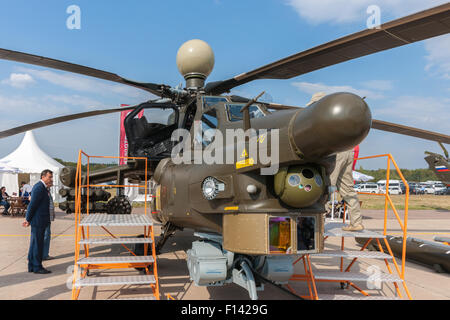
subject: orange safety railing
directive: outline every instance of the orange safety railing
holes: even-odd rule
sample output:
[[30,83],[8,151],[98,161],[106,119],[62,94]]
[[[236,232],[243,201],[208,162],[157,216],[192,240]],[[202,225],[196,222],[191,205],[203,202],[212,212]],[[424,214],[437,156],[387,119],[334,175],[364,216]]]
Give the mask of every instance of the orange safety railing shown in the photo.
[[[364,160],[378,158],[387,157],[386,192],[381,194],[359,192],[359,194],[364,194],[374,196],[385,196],[383,236],[387,235],[388,206],[390,205],[400,226],[403,235],[401,269],[397,263],[388,241],[385,237],[384,242],[387,249],[392,258],[394,265],[399,276],[402,281],[404,289],[409,299],[412,300],[412,298],[405,281],[406,251],[407,229],[408,214],[409,194],[409,186],[396,162],[391,154],[379,155],[359,158],[355,160]],[[391,162],[394,166],[399,176],[403,182],[406,188],[405,195],[405,205],[403,222],[389,193],[389,186]],[[299,281],[307,281],[311,299],[318,299],[317,290],[315,284],[316,280],[313,274],[309,254],[305,254],[294,262],[294,265],[301,260],[303,260],[305,271],[305,275],[294,275],[290,280]],[[358,258],[354,258],[347,268],[343,269],[344,258],[340,258],[340,272],[349,272],[352,266]],[[354,285],[353,283],[346,281],[367,297],[368,294]],[[402,296],[397,283],[394,283],[398,297]],[[371,237],[363,246],[361,252],[371,243],[372,239]],[[376,239],[380,252],[384,251],[379,239]],[[385,261],[387,269],[392,275],[392,271],[386,258]],[[344,237],[342,237],[341,244],[341,250],[344,250]],[[323,279],[319,281],[339,282],[341,280],[327,280]],[[343,222],[345,223],[345,219],[346,215],[344,206]],[[295,293],[289,285],[288,287],[291,291]],[[312,285],[313,290],[310,289]]]
[[[403,234],[401,272],[387,239],[384,237],[384,241],[389,253],[393,258],[394,265],[400,277],[403,281],[403,285],[406,293],[411,300],[412,298],[406,284],[405,279],[406,256],[407,234],[408,211],[409,199],[409,185],[402,173],[395,160],[391,154],[386,154],[380,155],[359,158],[355,160],[363,160],[387,157],[386,185],[385,188],[385,193],[378,194],[359,192],[359,194],[364,194],[374,196],[385,196],[384,217],[383,235],[386,236],[387,234],[388,206],[390,205],[397,221],[399,224]],[[389,193],[389,186],[391,166],[391,161],[394,166],[397,173],[405,186],[405,201],[403,223]],[[384,251],[378,238],[377,240],[378,247],[382,253]],[[400,296],[401,296],[397,287],[396,289]],[[389,272],[390,268],[386,262]]]
[[[406,241],[408,234],[408,215],[409,193],[409,185],[391,154],[384,154],[382,155],[366,157],[355,159],[358,160],[363,160],[387,157],[386,184],[386,192],[380,196],[385,196],[384,213],[384,218],[383,235],[386,236],[387,234],[388,205],[390,205],[393,211],[403,233],[402,254],[402,267],[400,272],[397,262],[393,259],[396,269],[404,283],[405,289],[409,297],[411,298],[405,283],[406,252]],[[389,193],[389,184],[391,169],[391,161],[394,166],[400,178],[405,186],[405,210],[403,218],[403,223]],[[390,246],[386,238],[383,238],[390,255],[393,256]],[[359,192],[359,194],[365,194],[373,196],[380,195],[378,194]],[[380,243],[377,243],[381,250],[383,250]]]
[[[90,233],[88,226],[85,233],[84,228],[79,226],[81,221],[82,212],[81,203],[81,190],[86,189],[87,198],[86,209],[86,215],[90,215],[89,202],[89,189],[92,187],[103,187],[122,188],[129,187],[144,188],[145,195],[144,210],[144,214],[147,215],[148,183],[147,179],[148,169],[147,163],[148,159],[144,157],[129,157],[107,156],[91,156],[80,150],[78,158],[75,180],[75,256],[74,273],[72,285],[72,299],[76,300],[80,293],[81,288],[75,289],[75,283],[77,278],[79,265],[77,263],[80,253],[80,244],[81,236],[85,239],[89,239]],[[105,184],[99,185],[91,185],[89,175],[91,158],[104,159],[116,159],[141,160],[145,160],[145,185],[109,185]],[[154,258],[153,265],[153,272],[156,283],[152,287],[153,293],[157,300],[160,300],[159,287],[159,283],[157,271],[157,265],[155,243],[153,228],[151,225],[148,229],[144,226],[144,237],[151,237],[152,243],[152,254]],[[85,156],[87,159],[85,184],[83,184],[82,177],[82,156]],[[109,264],[106,266],[96,265],[94,269],[102,269],[118,267],[124,267],[124,264],[113,265]],[[89,258],[89,245],[83,244],[85,251],[85,256]],[[111,237],[115,238],[117,237],[104,227],[102,227]],[[90,268],[88,265],[81,277],[85,277]],[[123,244],[122,245],[127,251],[134,255],[137,255]],[[147,243],[144,246],[144,255],[147,255]],[[147,267],[143,265],[146,271],[148,275],[149,271]]]

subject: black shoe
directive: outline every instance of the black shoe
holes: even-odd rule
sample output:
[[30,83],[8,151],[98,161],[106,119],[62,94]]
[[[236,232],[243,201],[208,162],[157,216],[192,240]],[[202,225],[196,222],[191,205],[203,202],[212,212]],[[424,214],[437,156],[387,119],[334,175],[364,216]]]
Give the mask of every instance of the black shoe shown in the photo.
[[45,261],[56,259],[53,257],[49,256],[45,258],[42,260]]
[[44,268],[43,268],[39,270],[34,272],[36,274],[47,274],[51,273],[51,271]]

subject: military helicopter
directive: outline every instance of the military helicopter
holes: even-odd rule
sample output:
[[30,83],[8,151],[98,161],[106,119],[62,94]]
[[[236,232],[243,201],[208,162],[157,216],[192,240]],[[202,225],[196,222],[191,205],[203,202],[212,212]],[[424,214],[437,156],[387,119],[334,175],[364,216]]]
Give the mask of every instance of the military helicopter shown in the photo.
[[[173,88],[168,85],[133,81],[108,72],[53,59],[4,49],[0,49],[0,58],[73,72],[136,87],[160,97],[131,108],[124,124],[129,145],[128,154],[132,157],[148,157],[148,169],[143,161],[129,161],[126,165],[114,167],[89,173],[90,183],[98,183],[115,180],[120,186],[126,178],[136,183],[145,179],[146,168],[152,184],[154,218],[163,223],[162,233],[157,246],[158,251],[176,230],[192,229],[201,240],[193,242],[187,260],[190,276],[197,285],[218,286],[233,282],[247,289],[252,300],[257,298],[257,288],[261,285],[255,275],[276,283],[286,282],[293,274],[292,257],[298,254],[320,252],[323,248],[324,206],[329,196],[330,176],[335,163],[335,153],[353,148],[364,140],[371,128],[417,137],[443,143],[450,143],[450,136],[378,120],[373,120],[368,106],[364,99],[351,93],[337,93],[329,95],[305,108],[258,101],[261,95],[253,99],[227,94],[233,88],[258,79],[288,79],[346,61],[445,34],[450,32],[450,4],[446,4],[384,24],[378,29],[365,30],[293,55],[223,81],[205,83],[214,66],[214,54],[209,45],[200,40],[191,40],[182,45],[177,54],[178,69],[186,81],[185,88]],[[0,138],[66,121],[122,111],[124,107],[70,115],[38,122],[0,132]],[[212,156],[233,157],[231,162],[208,164],[196,161],[195,151]],[[68,187],[74,187],[75,168],[64,168],[60,180]],[[249,132],[240,143],[235,143],[235,137],[228,139],[227,130]],[[277,157],[269,163],[252,153],[252,148]],[[184,158],[183,163],[176,163],[174,155]],[[189,135],[175,134],[180,129],[184,129]],[[158,117],[146,118],[158,109]],[[224,143],[219,143],[223,136],[227,137]]]

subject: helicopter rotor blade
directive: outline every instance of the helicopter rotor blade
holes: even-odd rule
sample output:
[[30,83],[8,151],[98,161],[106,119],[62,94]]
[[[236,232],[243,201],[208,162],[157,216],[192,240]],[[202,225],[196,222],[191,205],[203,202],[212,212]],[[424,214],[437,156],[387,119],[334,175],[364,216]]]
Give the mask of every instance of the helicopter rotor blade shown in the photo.
[[26,53],[0,48],[0,59],[7,60],[29,64],[61,70],[110,81],[135,87],[151,93],[159,97],[163,97],[169,87],[169,86],[161,84],[147,83],[143,83],[129,80],[112,73],[84,66],[63,61],[49,58]]
[[379,120],[372,120],[372,128],[375,129],[409,136],[428,140],[433,141],[440,143],[450,144],[450,136],[443,134],[411,127]]
[[245,73],[236,76],[227,80],[208,83],[205,88],[206,93],[217,95],[227,92],[236,87],[257,79],[288,79],[327,67],[368,55],[423,40],[450,33],[450,2],[446,4],[386,23],[375,29],[369,29],[347,36],[290,56]]
[[137,107],[135,105],[130,107],[126,107],[111,109],[98,110],[80,113],[68,115],[40,121],[25,125],[6,130],[0,132],[0,139],[9,137],[18,134],[32,130],[52,125],[74,120],[96,116],[119,112],[134,109]]

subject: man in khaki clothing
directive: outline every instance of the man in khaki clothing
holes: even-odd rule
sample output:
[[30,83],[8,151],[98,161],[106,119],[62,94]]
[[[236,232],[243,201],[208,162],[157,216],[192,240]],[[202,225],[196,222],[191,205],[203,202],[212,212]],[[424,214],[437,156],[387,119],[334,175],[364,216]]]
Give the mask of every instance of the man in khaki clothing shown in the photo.
[[331,183],[332,186],[336,186],[341,196],[348,206],[350,219],[350,225],[342,228],[345,231],[359,231],[364,230],[364,226],[362,224],[362,219],[360,205],[357,193],[354,189],[353,172],[354,151],[352,150],[337,153],[336,158],[336,166],[330,177]]
[[[331,183],[332,186],[336,186],[341,196],[348,206],[350,218],[350,225],[342,228],[345,231],[360,231],[364,230],[364,226],[362,224],[362,219],[360,205],[357,193],[354,189],[353,172],[354,151],[352,150],[341,152],[336,154],[336,166],[330,177]],[[327,95],[323,92],[315,93],[311,100],[307,105],[308,106],[318,101]]]

